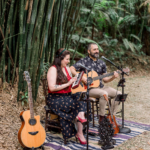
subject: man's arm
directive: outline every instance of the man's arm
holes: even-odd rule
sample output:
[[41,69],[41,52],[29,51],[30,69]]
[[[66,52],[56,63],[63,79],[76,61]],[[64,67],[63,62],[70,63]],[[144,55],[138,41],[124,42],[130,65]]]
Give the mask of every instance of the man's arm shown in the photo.
[[114,75],[111,77],[107,77],[103,78],[104,83],[106,83],[110,82],[119,77],[119,74],[115,71],[114,70]]
[[70,70],[73,76],[75,76],[77,74],[76,70],[74,66],[72,66],[71,65]]
[[[76,70],[74,66],[71,66],[70,69],[73,76],[75,76],[77,74]],[[83,76],[81,80],[86,84],[87,84],[87,78]]]

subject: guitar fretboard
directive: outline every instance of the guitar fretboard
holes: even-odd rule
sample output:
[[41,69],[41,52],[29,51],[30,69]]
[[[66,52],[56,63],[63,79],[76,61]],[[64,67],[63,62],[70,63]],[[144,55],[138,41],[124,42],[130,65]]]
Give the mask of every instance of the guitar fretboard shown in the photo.
[[[93,78],[94,81],[100,79],[104,79],[102,78],[108,77],[114,75],[114,72],[110,73],[104,75],[98,76]],[[117,73],[120,73],[118,70]]]
[[33,105],[32,94],[32,90],[30,82],[28,85],[28,94],[29,100],[30,114],[30,118],[33,119],[34,119],[34,112]]

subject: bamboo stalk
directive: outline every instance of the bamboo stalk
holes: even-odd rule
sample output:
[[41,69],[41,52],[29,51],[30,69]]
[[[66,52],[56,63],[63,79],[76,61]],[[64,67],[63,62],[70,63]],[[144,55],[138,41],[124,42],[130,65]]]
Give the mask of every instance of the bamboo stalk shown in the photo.
[[63,10],[64,12],[64,0],[61,0],[60,3],[59,14],[57,26],[57,42],[56,43],[57,49],[62,47],[62,32],[63,32],[62,28],[64,15]]
[[63,47],[67,47],[66,46],[67,32],[68,26],[69,22],[68,24],[69,20],[73,7],[73,3],[74,5],[75,0],[72,0],[71,3],[70,8],[68,12],[68,14],[66,14],[68,17],[65,24],[64,35],[64,42],[65,46]]
[[12,80],[12,87],[14,85],[14,81],[15,77],[16,67],[18,55],[19,47],[19,38],[18,36],[17,42],[16,46],[17,44],[16,48],[15,57],[15,62],[13,71]]
[[0,19],[2,16],[2,1],[0,1]]
[[[139,36],[140,40],[142,40],[142,36],[144,27],[145,20],[143,18],[142,21],[141,30],[140,28]],[[146,14],[146,8],[144,11],[144,17]]]
[[[71,1],[68,1],[67,5],[66,3],[65,12],[64,20],[63,27],[63,31],[66,24],[66,21],[68,17],[67,15],[69,10],[71,9],[67,9],[71,7],[69,6]],[[63,47],[64,47],[64,46],[63,45]]]
[[[13,66],[14,64],[14,62],[9,49],[8,45],[6,45],[6,48],[10,58],[12,63]],[[0,32],[1,34],[3,39],[5,39],[3,32],[1,28],[1,25],[0,27]]]
[[33,43],[32,54],[31,60],[30,71],[30,76],[32,77],[34,67],[35,63],[36,58],[37,59],[36,57],[38,53],[39,49],[39,42],[41,30],[42,21],[43,13],[45,12],[43,12],[46,0],[45,0],[41,1],[41,2],[38,15],[37,18],[37,22],[35,27],[35,31],[33,37],[33,41],[34,45]]
[[6,8],[7,0],[3,3],[5,4],[2,4],[3,11],[2,12],[2,16],[0,20],[0,24],[2,28],[3,34],[4,32],[4,22],[5,12]]
[[24,5],[23,1],[20,1],[20,8],[19,23],[19,34],[20,32],[19,39],[19,57],[20,55],[19,60],[19,74],[21,71],[22,65],[21,61],[22,63],[22,58],[23,44],[23,38],[24,32],[23,34],[23,29],[24,25],[23,27],[24,13]]
[[27,21],[28,25],[29,24],[31,19],[31,15],[33,4],[33,0],[30,0],[29,9]]
[[6,82],[5,77],[5,58],[2,65],[3,65],[3,88],[5,88],[5,80]]
[[19,101],[19,94],[22,89],[23,72],[23,62],[22,64],[23,60],[23,38],[24,32],[23,34],[23,29],[24,25],[23,27],[24,15],[24,1],[20,1],[20,5],[19,16],[19,34],[20,32],[19,39],[19,77],[18,90],[17,101]]
[[55,42],[56,38],[56,29],[58,17],[58,12],[60,4],[60,1],[56,1],[55,5],[54,6],[53,19],[52,23],[53,21],[52,28],[52,35],[53,39],[52,37],[51,47],[51,51],[50,62],[52,62],[54,57],[55,49],[56,51],[57,47],[55,47],[56,41]]
[[[27,14],[29,6],[29,0],[27,0],[25,5],[24,16],[24,29],[23,27],[25,34],[23,38],[23,56],[22,63],[25,63],[24,62],[25,58],[26,60],[26,54],[25,51],[26,53],[27,43],[27,39],[26,41],[28,33],[29,23],[25,20],[27,20]],[[25,90],[27,84],[28,83],[24,81],[23,84],[23,85],[22,91],[26,91]],[[23,70],[25,69],[25,65],[23,64]]]
[[[70,31],[70,36],[69,35],[67,41],[69,42],[66,44],[66,48],[68,49],[71,41],[72,36],[74,29],[75,29],[78,19],[80,13],[80,8],[81,8],[82,0],[80,0],[78,1],[75,11],[74,11],[74,15],[73,15],[74,16],[73,18],[75,18],[75,14],[76,14],[77,8],[78,8],[77,16],[76,19],[72,19],[72,23],[71,23],[71,31]],[[79,5],[79,8],[78,8],[78,5]],[[75,20],[75,23],[74,23],[74,20]],[[74,23],[74,24],[73,23]]]
[[2,75],[3,65],[3,64],[5,60],[6,47],[7,43],[8,34],[9,30],[9,26],[12,18],[11,16],[13,11],[14,1],[16,0],[12,0],[11,3],[10,10],[9,11],[7,24],[5,37],[6,39],[5,41],[4,39],[4,44],[3,48],[1,61],[0,68],[0,79]]
[[[18,6],[19,8],[18,0],[16,2],[15,10],[14,15],[14,16],[12,24],[12,35],[16,34],[15,33],[15,27],[17,18]],[[13,47],[12,52],[12,56],[15,60],[16,46],[16,38],[18,37],[14,37],[12,38],[13,42]]]
[[[32,37],[34,29],[35,22],[37,13],[38,4],[38,0],[35,0],[33,3],[33,0],[31,1],[30,2],[28,16],[28,17],[27,21],[30,22],[29,31],[29,33],[27,39],[27,54],[26,63],[25,70],[28,70],[29,65],[31,56],[32,41]],[[31,16],[31,12],[32,10],[32,14]],[[32,7],[33,5],[33,9]]]
[[[34,36],[33,38],[34,46],[33,44],[33,49],[32,49],[33,51],[31,59],[30,73],[30,77],[31,76],[33,80],[32,79],[33,83],[32,86],[35,87],[35,84],[36,78],[35,74],[37,70],[38,62],[39,47],[40,41],[39,43],[40,39],[40,35],[42,28],[42,22],[44,11],[43,12],[46,2],[46,0],[42,0],[40,5],[39,10],[37,21],[35,28]],[[35,101],[35,88],[33,88],[33,97]],[[33,75],[34,73],[34,77]]]
[[[52,19],[50,20],[49,31],[48,36],[48,40],[46,48],[45,56],[42,57],[45,57],[45,62],[49,62],[51,53],[51,43],[52,39],[51,41],[52,37],[51,34],[52,36],[52,29],[51,31],[52,25]],[[53,16],[53,11],[51,15]],[[54,7],[54,6],[53,5],[53,7]],[[51,18],[52,18],[52,17],[51,16]]]
[[55,0],[51,1],[49,1],[48,4],[47,14],[46,18],[46,22],[45,37],[43,39],[43,44],[40,57],[40,63],[37,75],[37,77],[35,91],[35,101],[37,96],[39,84],[40,83],[40,79],[42,71],[43,66],[44,54],[46,49],[48,37],[48,32],[49,28],[50,20],[52,16],[53,7],[54,7]]
[[[11,61],[9,57],[8,60],[8,83],[10,83],[10,75],[11,65]],[[12,38],[9,38],[9,49],[11,55],[12,43]],[[10,25],[10,37],[12,34],[12,27]]]

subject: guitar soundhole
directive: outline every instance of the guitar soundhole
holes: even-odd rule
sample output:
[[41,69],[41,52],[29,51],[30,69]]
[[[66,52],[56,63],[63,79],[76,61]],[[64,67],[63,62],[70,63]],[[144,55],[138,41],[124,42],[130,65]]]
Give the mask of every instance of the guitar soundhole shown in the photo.
[[36,124],[36,120],[34,119],[30,119],[29,122],[29,124],[33,126],[34,125]]
[[89,76],[88,81],[89,85],[91,85],[93,81],[94,80],[90,77]]

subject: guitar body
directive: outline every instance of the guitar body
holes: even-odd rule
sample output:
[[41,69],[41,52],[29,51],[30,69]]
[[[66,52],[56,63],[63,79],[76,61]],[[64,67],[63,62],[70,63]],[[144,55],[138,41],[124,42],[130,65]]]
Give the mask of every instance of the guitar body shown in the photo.
[[23,147],[32,148],[32,147],[37,148],[41,146],[44,142],[46,137],[46,134],[44,129],[40,123],[40,116],[38,115],[39,116],[34,116],[34,120],[36,120],[36,122],[34,122],[34,125],[30,125],[30,110],[26,110],[28,111],[24,111],[20,113],[20,116],[22,123],[21,127],[18,133],[18,140],[19,142]]
[[116,122],[115,116],[113,114],[113,122],[111,116],[112,115],[108,115],[107,117],[112,125],[113,125],[114,130],[114,134],[120,133],[119,132],[119,128]]
[[[71,89],[71,90],[73,94],[79,92],[83,92],[87,91],[87,87],[83,82],[80,84],[79,85],[77,88],[73,89]],[[89,79],[93,80],[91,79],[98,76],[98,74],[94,71],[93,70],[89,72],[88,75]],[[99,80],[95,80],[95,82],[94,80],[90,86],[89,85],[90,89],[92,87],[98,87],[100,83],[100,81]],[[82,75],[87,78],[87,74]]]

